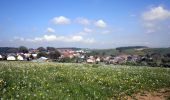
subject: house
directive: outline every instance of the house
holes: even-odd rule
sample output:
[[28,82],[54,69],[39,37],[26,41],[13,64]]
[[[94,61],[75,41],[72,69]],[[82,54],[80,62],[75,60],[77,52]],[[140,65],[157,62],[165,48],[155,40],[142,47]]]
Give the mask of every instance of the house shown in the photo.
[[115,59],[110,60],[110,62],[108,63],[115,64],[120,64],[124,62],[125,62],[125,58],[123,57],[118,57],[120,56],[113,58]]
[[87,59],[87,63],[95,63],[95,59],[89,59],[91,58]]
[[74,57],[73,53],[74,55],[74,53],[67,51],[66,51],[62,53],[62,57],[65,58],[70,58],[70,59]]
[[131,61],[134,62],[140,61],[142,59],[137,55],[133,55]]
[[85,53],[85,51],[83,50],[78,50],[75,52],[80,53]]
[[13,56],[8,56],[7,59],[9,61],[13,61],[17,59]]
[[33,58],[37,58],[37,54],[32,54]]
[[127,61],[132,61],[133,56],[128,56],[126,60]]
[[45,57],[41,57],[37,60],[41,62],[42,61],[47,61],[49,59]]
[[47,62],[48,60],[48,58],[44,57],[40,57],[39,59],[33,60],[31,61],[36,62]]
[[98,62],[100,62],[100,58],[99,57],[95,60]]
[[0,56],[0,60],[4,59],[3,58],[1,54]]
[[80,53],[74,53],[73,56],[76,57],[80,57]]
[[95,63],[96,61],[96,59],[92,56],[91,56],[86,60],[88,64],[89,63]]
[[30,53],[26,53],[23,55],[27,58],[31,56],[31,54]]
[[17,58],[17,60],[22,61],[25,59],[20,55],[18,55]]
[[99,56],[96,60],[97,65],[101,60]]

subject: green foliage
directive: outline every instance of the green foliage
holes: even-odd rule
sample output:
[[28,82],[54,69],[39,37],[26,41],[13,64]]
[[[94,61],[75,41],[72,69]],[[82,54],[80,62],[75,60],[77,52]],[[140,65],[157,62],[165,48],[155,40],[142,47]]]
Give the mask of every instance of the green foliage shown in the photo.
[[55,50],[56,51],[51,51],[48,55],[49,58],[52,59],[58,59],[60,56],[61,55],[59,51]]
[[5,100],[8,99],[29,99],[34,100],[51,99],[55,100],[68,99],[74,100],[101,99],[105,100],[108,99],[112,99],[116,100],[119,99],[123,99],[121,94],[131,95],[136,92],[143,90],[145,91],[149,91],[162,88],[170,88],[170,69],[166,68],[167,69],[161,68],[152,68],[141,66],[143,67],[131,66],[122,66],[118,65],[114,66],[106,66],[86,64],[54,63],[44,63],[22,62],[0,62],[0,98]]
[[75,63],[76,62],[76,58],[72,58],[67,57],[59,59],[59,62],[66,63]]
[[36,49],[40,51],[38,52],[45,52],[47,50],[43,47],[39,47]]
[[18,52],[18,48],[10,47],[0,47],[0,54],[11,53],[17,53]]
[[53,47],[47,47],[47,51],[54,51],[57,50]]
[[97,64],[93,64],[92,67],[94,68],[98,68],[100,66]]
[[104,56],[117,55],[118,53],[119,52],[115,49],[97,49],[93,50],[88,54],[91,55],[96,56],[94,55]]
[[[165,54],[170,53],[170,48],[148,48],[144,46],[131,46],[133,47],[129,46],[131,47],[121,47],[114,49],[95,49],[91,51],[90,55],[101,55],[101,56],[105,55],[109,56],[107,55],[114,55],[123,54],[138,55],[144,55],[148,54],[150,55],[155,53],[156,54],[164,55]],[[146,48],[143,50],[135,50],[139,48]]]
[[128,46],[126,47],[120,47],[116,48],[116,50],[120,50],[133,49],[146,48],[147,48],[149,47],[143,46]]
[[135,66],[140,65],[136,62],[128,61],[124,63],[122,64],[124,65]]
[[148,48],[150,49],[146,49],[144,50],[145,54],[160,53],[158,54],[164,55],[168,53],[170,53],[170,48]]
[[47,57],[48,56],[46,52],[40,52],[37,54],[37,58],[43,57]]
[[28,53],[28,48],[24,46],[21,46],[17,49],[19,49],[19,52],[24,53]]

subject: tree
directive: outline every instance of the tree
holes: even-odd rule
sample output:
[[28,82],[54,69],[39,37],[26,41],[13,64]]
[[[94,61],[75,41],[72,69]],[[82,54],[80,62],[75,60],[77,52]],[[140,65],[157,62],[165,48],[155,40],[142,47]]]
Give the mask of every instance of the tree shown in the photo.
[[170,53],[166,53],[168,54],[165,54],[163,58],[161,59],[162,63],[170,63]]
[[104,52],[102,52],[102,56],[105,56],[107,54]]
[[124,49],[120,48],[116,48],[116,51],[117,49],[119,53],[122,53],[122,50]]
[[153,61],[158,62],[162,61],[161,60],[161,54],[159,53],[153,53],[149,56],[151,56],[152,59],[153,57]]
[[47,50],[43,47],[39,47],[36,49],[40,51],[38,52],[45,52]]
[[58,59],[60,56],[61,55],[59,51],[57,50],[53,51],[51,51],[48,55],[49,58],[52,59]]
[[163,56],[168,57],[170,58],[170,53],[167,53],[167,54]]
[[47,51],[54,51],[57,50],[53,47],[47,47]]
[[22,53],[28,53],[28,48],[24,46],[20,46],[19,48],[19,52]]
[[37,58],[43,57],[47,57],[47,53],[45,52],[40,52],[37,54]]

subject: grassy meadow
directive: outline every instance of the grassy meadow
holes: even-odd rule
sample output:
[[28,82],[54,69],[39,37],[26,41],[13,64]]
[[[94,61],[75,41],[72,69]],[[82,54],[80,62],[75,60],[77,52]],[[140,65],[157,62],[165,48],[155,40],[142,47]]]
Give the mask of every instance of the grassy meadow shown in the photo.
[[126,94],[130,96],[134,93],[142,91],[153,91],[157,89],[170,88],[170,69],[166,68],[151,67],[141,66],[132,66],[110,65],[104,65],[82,64],[60,63],[46,63],[24,62],[15,62],[11,61],[11,62],[2,61],[0,64],[0,100],[13,99],[22,99],[20,100],[27,99],[32,100],[37,99],[41,100],[43,99],[47,100],[50,99],[59,100],[63,100],[67,99],[70,100],[74,100],[103,99],[101,100],[110,99],[123,99]]

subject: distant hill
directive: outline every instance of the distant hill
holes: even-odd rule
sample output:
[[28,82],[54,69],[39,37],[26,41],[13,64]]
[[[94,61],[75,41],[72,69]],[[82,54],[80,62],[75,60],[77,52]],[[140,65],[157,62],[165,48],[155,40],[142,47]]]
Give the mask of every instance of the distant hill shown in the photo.
[[71,50],[80,50],[82,48],[70,47],[60,47],[62,48],[57,48],[55,49],[62,50],[66,50],[64,49]]
[[121,50],[130,49],[134,49],[145,48],[149,48],[146,46],[129,46],[125,47],[119,47],[115,49],[117,50]]
[[115,49],[95,49],[91,50],[91,51],[89,55],[97,55],[104,56],[117,55],[119,52]]
[[149,54],[154,53],[159,53],[163,55],[169,53],[170,53],[170,48],[148,48],[150,49],[145,49],[144,52]]
[[9,53],[17,53],[18,52],[18,48],[12,47],[0,47],[0,54]]
[[[119,47],[115,49],[95,49],[91,50],[90,56],[91,55],[102,55],[100,56],[104,55],[108,56],[109,55],[118,55],[122,54],[137,55],[144,55],[149,54],[158,53],[162,55],[169,53],[170,53],[170,48],[151,48],[144,46],[131,46],[127,47]],[[144,48],[145,49],[140,49],[140,48]]]

